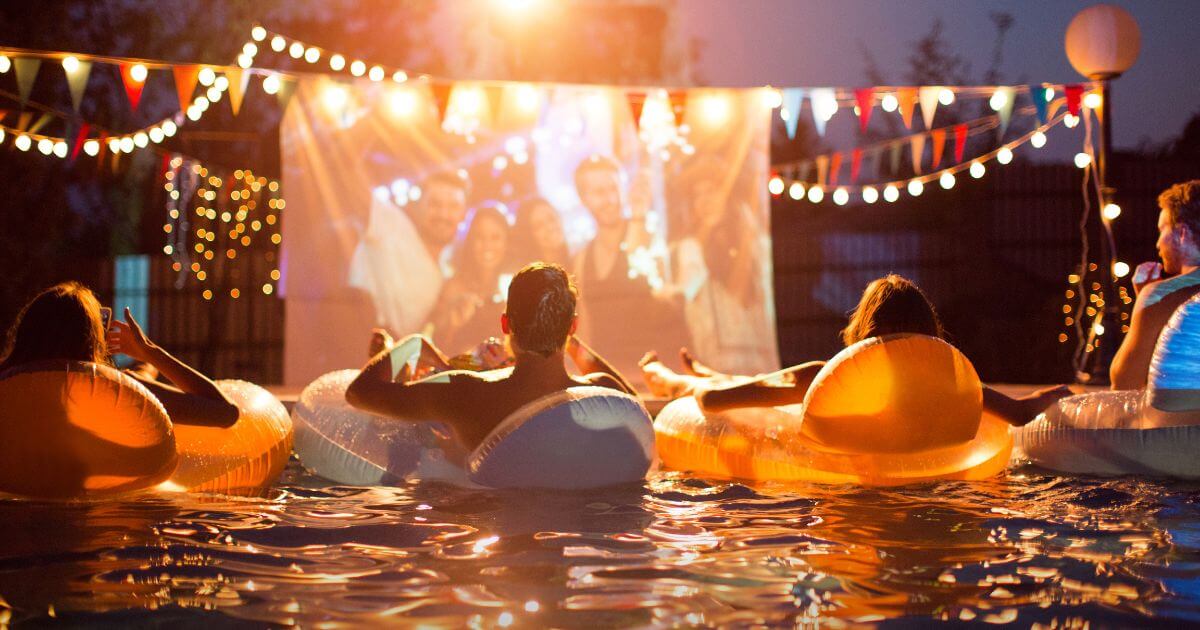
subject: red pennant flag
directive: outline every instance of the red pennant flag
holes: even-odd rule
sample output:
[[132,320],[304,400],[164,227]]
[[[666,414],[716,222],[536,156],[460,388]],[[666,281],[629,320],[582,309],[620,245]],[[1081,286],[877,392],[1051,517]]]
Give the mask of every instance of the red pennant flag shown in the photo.
[[140,100],[141,95],[145,85],[145,80],[137,81],[131,74],[133,66],[129,64],[120,64],[119,67],[121,78],[133,112],[137,110]]
[[164,153],[160,164],[159,173],[159,178],[163,178],[170,169],[171,153]]
[[855,100],[859,110],[860,126],[860,132],[865,133],[868,127],[868,123],[873,109],[874,97],[874,92],[873,88],[865,88],[855,90]]
[[1069,113],[1078,117],[1080,110],[1081,99],[1083,92],[1083,86],[1076,84],[1065,86],[1064,90],[1066,98],[1066,104]]
[[685,122],[688,102],[688,92],[681,90],[667,94],[676,120],[677,125]]
[[178,97],[179,104],[181,110],[186,110],[191,103],[201,66],[193,65],[173,66],[173,75]]
[[930,134],[932,143],[932,164],[931,168],[936,169],[939,165],[943,155],[946,136],[946,130],[943,128],[931,130]]
[[897,90],[897,96],[899,111],[906,128],[911,129],[914,110],[918,97],[918,90],[913,87],[902,87]]
[[76,136],[69,160],[74,161],[77,157],[86,138],[89,131],[89,124],[86,122],[81,122],[79,130]]
[[852,150],[851,173],[851,182],[853,183],[857,181],[859,176],[862,158],[862,149],[856,148]]
[[640,129],[640,120],[646,97],[645,93],[627,92],[626,97],[630,107],[635,128]]
[[431,88],[434,98],[434,102],[437,112],[437,119],[440,124],[443,120],[449,100],[451,90],[451,86],[445,83],[432,83]]
[[956,165],[962,163],[963,159],[966,142],[968,135],[968,125],[964,123],[953,126],[954,136],[954,157]]
[[842,161],[842,155],[839,151],[832,154],[830,162],[830,170],[829,181],[831,186],[836,186],[838,182],[840,169]]

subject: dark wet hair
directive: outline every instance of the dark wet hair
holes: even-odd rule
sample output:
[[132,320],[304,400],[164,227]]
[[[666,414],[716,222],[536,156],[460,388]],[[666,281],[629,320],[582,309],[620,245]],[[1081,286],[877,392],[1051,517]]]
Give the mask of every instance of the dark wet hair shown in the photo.
[[568,273],[560,265],[538,262],[525,266],[513,278],[508,290],[507,315],[511,331],[513,349],[547,357],[563,349],[567,341],[575,315],[578,292]]
[[916,284],[896,274],[891,274],[873,281],[866,287],[858,305],[851,313],[847,327],[840,332],[846,347],[864,339],[888,334],[909,333],[922,334],[940,338],[944,337],[944,329],[929,299]]
[[1196,240],[1200,243],[1200,179],[1197,179],[1173,185],[1160,194],[1157,201],[1161,209],[1165,210],[1173,226],[1184,225],[1189,229]]
[[36,361],[55,359],[101,363],[106,359],[107,349],[99,302],[91,290],[79,283],[71,281],[56,285],[40,293],[24,306],[9,330],[3,359],[0,363],[0,370]]

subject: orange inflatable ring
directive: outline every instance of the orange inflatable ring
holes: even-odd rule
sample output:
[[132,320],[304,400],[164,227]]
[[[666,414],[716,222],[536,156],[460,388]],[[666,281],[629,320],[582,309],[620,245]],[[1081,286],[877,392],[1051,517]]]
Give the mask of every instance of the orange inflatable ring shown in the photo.
[[0,441],[5,451],[0,460],[0,492],[30,497],[60,499],[102,497],[148,488],[170,477],[176,466],[175,436],[163,406],[142,384],[113,368],[99,364],[65,361],[39,362],[15,368],[0,376]]
[[272,394],[258,385],[238,380],[217,381],[218,388],[241,410],[235,425],[223,428],[176,424],[176,445],[180,463],[164,489],[231,494],[250,492],[268,487],[280,476],[290,456],[293,439],[292,420],[281,402]]
[[1007,423],[982,413],[982,386],[972,365],[958,350],[940,339],[915,334],[870,338],[844,349],[821,370],[806,395],[804,404],[775,408],[748,408],[705,414],[691,397],[675,400],[661,411],[655,422],[658,451],[664,466],[705,475],[756,481],[803,481],[873,485],[897,485],[939,479],[984,479],[1005,469],[1013,446]]

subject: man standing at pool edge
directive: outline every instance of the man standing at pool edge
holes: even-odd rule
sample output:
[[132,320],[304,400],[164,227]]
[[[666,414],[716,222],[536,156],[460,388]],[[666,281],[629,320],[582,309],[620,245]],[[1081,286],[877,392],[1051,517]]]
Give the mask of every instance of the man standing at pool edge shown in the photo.
[[1162,263],[1149,262],[1139,265],[1133,279],[1136,298],[1127,335],[1117,351],[1109,370],[1112,389],[1139,389],[1146,386],[1151,361],[1159,335],[1177,308],[1200,291],[1200,179],[1173,185],[1160,195],[1158,201],[1161,210],[1158,220],[1159,237],[1156,244]]

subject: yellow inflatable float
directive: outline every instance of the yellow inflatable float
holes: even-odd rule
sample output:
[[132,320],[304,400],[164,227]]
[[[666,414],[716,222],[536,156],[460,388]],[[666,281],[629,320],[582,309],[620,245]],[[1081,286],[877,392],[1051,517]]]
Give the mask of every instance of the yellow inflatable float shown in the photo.
[[660,461],[667,467],[715,477],[759,481],[804,481],[874,485],[897,485],[939,479],[981,479],[994,476],[1006,468],[1013,444],[1007,424],[982,412],[982,386],[972,364],[955,348],[941,339],[919,335],[898,335],[866,339],[845,349],[826,364],[810,386],[803,404],[776,408],[747,408],[706,414],[691,397],[675,400],[662,410],[654,423]]
[[67,361],[46,361],[19,367],[0,375],[0,441],[5,451],[0,460],[0,492],[38,498],[62,499],[106,496],[148,488],[168,478],[176,468],[177,456],[173,428],[160,402],[136,380],[106,365]]

